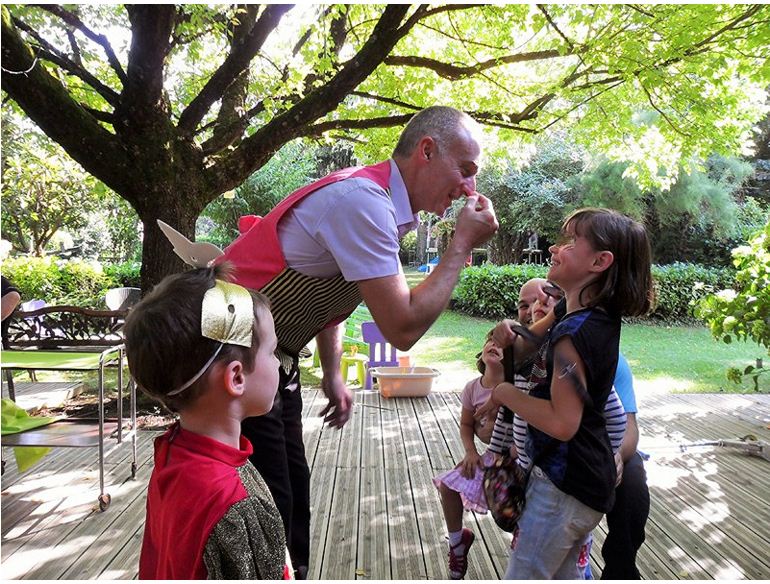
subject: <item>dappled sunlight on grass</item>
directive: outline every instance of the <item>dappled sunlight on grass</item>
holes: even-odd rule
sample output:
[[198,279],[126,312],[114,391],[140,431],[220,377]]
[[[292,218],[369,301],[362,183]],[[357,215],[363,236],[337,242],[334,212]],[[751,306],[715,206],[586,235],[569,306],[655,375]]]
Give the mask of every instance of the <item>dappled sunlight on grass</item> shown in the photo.
[[695,387],[697,383],[689,379],[676,378],[665,375],[660,375],[650,379],[644,379],[635,375],[634,382],[634,388],[637,395],[641,400],[644,396],[663,395],[676,392],[690,392],[695,391]]

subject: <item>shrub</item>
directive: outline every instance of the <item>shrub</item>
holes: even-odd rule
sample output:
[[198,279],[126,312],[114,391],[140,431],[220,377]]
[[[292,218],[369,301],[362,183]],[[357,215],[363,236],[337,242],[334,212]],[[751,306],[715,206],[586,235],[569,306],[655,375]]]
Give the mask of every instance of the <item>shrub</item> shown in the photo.
[[400,241],[399,256],[402,264],[408,264],[415,260],[417,245],[417,235],[416,231],[409,231]]
[[696,303],[714,290],[730,286],[735,276],[734,269],[707,267],[698,264],[682,263],[678,262],[662,266],[653,265],[652,270],[656,296],[656,305],[649,317],[667,321],[690,321],[694,319],[693,309]]
[[133,267],[129,264],[120,264],[103,269],[99,262],[88,262],[80,260],[61,260],[50,257],[19,257],[4,260],[1,272],[18,288],[23,301],[40,298],[50,305],[72,305],[93,308],[106,308],[104,298],[106,291],[111,288],[138,284],[138,267]]
[[108,264],[103,266],[104,272],[107,275],[115,282],[115,287],[140,287],[140,277],[141,263],[137,262],[126,262],[118,264]]
[[[471,315],[494,319],[515,317],[519,289],[530,278],[547,276],[547,266],[530,264],[498,266],[486,264],[479,267],[466,268],[462,273],[453,295],[453,308]],[[657,300],[656,306],[649,317],[669,322],[693,321],[693,304],[714,290],[730,286],[734,278],[734,270],[727,268],[710,268],[695,264],[676,263],[664,266],[653,266],[652,270]]]
[[497,266],[485,264],[481,266],[465,268],[462,272],[458,283],[453,294],[453,307],[468,314],[493,319],[507,318],[516,314],[519,288],[528,280],[535,277],[545,277],[547,266],[530,264]]
[[[751,340],[764,347],[770,356],[770,221],[766,226],[749,239],[748,245],[741,246],[733,250],[733,262],[738,271],[733,284],[720,287],[720,291],[701,300],[696,311],[698,316],[706,321],[713,336],[729,344],[734,339],[746,341]],[[770,368],[762,366],[761,359],[756,366],[750,365],[743,370],[732,368],[728,370],[728,378],[739,384],[745,374],[752,377],[755,390],[759,389],[758,376],[770,372]]]

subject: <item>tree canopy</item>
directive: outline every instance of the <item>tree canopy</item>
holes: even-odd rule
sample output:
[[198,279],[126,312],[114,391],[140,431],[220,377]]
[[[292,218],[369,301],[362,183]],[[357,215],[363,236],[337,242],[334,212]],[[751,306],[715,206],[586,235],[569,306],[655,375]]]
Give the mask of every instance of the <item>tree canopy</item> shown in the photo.
[[630,160],[629,172],[642,180],[663,182],[694,156],[736,152],[745,147],[752,124],[762,116],[770,73],[770,6],[759,5],[300,5],[220,5],[11,5],[2,7],[2,88],[8,97],[85,169],[129,201],[144,223],[143,283],[146,287],[180,266],[154,223],[160,217],[192,238],[196,218],[214,197],[239,185],[286,143],[298,138],[342,138],[352,140],[364,161],[389,156],[397,131],[418,109],[438,103],[459,107],[487,126],[496,142],[507,146],[558,127],[571,127],[574,138],[611,158]]

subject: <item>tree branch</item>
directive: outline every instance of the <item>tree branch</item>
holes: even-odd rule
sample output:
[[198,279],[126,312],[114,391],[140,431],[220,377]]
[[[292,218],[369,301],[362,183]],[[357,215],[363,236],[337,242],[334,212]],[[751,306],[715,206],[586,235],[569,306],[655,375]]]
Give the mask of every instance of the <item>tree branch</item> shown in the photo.
[[[222,149],[228,146],[240,138],[247,124],[247,119],[244,112],[249,80],[249,68],[247,67],[240,73],[224,92],[211,138],[205,141],[201,146],[204,156]],[[258,9],[256,5],[239,6],[240,15],[235,23],[231,22],[229,28],[231,51],[236,50],[246,39],[256,20]]]
[[672,129],[679,134],[685,137],[692,137],[689,133],[683,131],[675,124],[673,122],[666,113],[661,110],[654,101],[651,94],[644,84],[639,79],[639,83],[643,90],[651,107],[661,115]]
[[125,85],[127,77],[109,41],[105,35],[95,33],[81,21],[79,17],[63,8],[62,6],[53,4],[35,4],[39,7],[58,17],[81,32],[88,38],[100,45],[104,50],[110,65],[116,73],[121,82]]
[[184,135],[191,135],[213,103],[220,99],[227,88],[241,72],[245,70],[253,58],[263,45],[268,35],[275,29],[283,15],[291,9],[292,5],[268,5],[240,46],[233,49],[219,68],[211,77],[198,95],[180,115],[178,126],[179,131]]
[[106,123],[113,124],[115,119],[113,114],[109,112],[105,112],[101,110],[98,110],[83,104],[80,104],[83,109],[93,116],[95,119]]
[[571,51],[574,49],[574,44],[559,28],[555,22],[547,11],[545,5],[541,4],[538,4],[537,7],[543,14],[550,25],[557,33],[564,40]]
[[132,38],[129,54],[126,80],[124,84],[123,101],[126,107],[137,108],[144,110],[158,106],[162,102],[164,63],[170,42],[170,37],[175,14],[175,6],[163,5],[126,5],[131,25]]
[[118,93],[103,83],[83,67],[78,65],[62,54],[38,33],[28,25],[16,17],[11,17],[13,23],[18,29],[22,30],[31,36],[39,45],[38,56],[57,65],[69,73],[83,80],[86,84],[90,86],[109,103],[114,106],[118,103],[120,98]]
[[235,186],[254,169],[259,167],[270,154],[284,143],[299,135],[307,125],[336,109],[346,96],[371,74],[400,39],[410,31],[407,27],[400,25],[409,8],[408,6],[389,4],[383,11],[369,38],[354,58],[347,62],[343,67],[329,82],[313,91],[287,111],[277,116],[244,141],[238,149],[225,155],[209,169],[212,182],[217,184],[218,193]]
[[11,16],[6,6],[2,6],[2,31],[0,35],[3,64],[5,68],[15,71],[28,71],[22,75],[2,75],[2,88],[49,137],[60,144],[70,156],[81,164],[85,170],[100,178],[109,186],[119,193],[132,172],[125,150],[114,135],[101,126],[98,121],[74,100],[60,82],[48,73],[35,57],[31,49],[24,41],[11,21]]
[[304,128],[300,130],[299,136],[308,137],[316,137],[330,130],[347,129],[349,130],[354,129],[360,130],[365,129],[390,127],[405,125],[415,114],[404,114],[402,115],[389,116],[365,119],[348,119],[330,120],[318,123],[308,125]]
[[627,5],[632,9],[642,14],[651,18],[655,19],[655,15],[647,11],[642,9],[639,5],[631,4]]
[[396,99],[359,91],[354,91],[350,94],[357,96],[385,103],[399,107],[416,111],[420,111],[422,107],[397,100]]
[[78,66],[83,67],[82,58],[80,48],[77,42],[74,32],[71,28],[66,29],[66,34],[72,50],[73,56],[73,60]]
[[504,64],[516,63],[556,58],[573,54],[569,52],[562,54],[557,50],[552,49],[504,56],[468,66],[459,66],[420,56],[388,56],[384,61],[385,65],[418,67],[430,69],[443,78],[454,81],[470,77],[483,71]]
[[539,133],[544,132],[559,121],[563,119],[571,113],[602,94],[622,84],[625,81],[621,80],[612,85],[604,88],[600,91],[587,97],[579,103],[570,108],[561,115],[556,117],[550,123],[536,131]]
[[695,45],[692,49],[700,48],[710,43],[723,33],[734,28],[741,22],[751,17],[763,8],[763,5],[753,5],[742,14],[726,24],[711,35]]

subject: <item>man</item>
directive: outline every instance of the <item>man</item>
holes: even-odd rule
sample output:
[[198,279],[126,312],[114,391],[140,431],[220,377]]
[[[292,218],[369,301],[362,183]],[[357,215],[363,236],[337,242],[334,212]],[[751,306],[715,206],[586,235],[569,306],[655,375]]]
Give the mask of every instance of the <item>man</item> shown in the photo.
[[[340,373],[341,323],[363,299],[384,336],[398,349],[407,350],[423,335],[445,308],[468,254],[495,234],[498,224],[490,201],[475,191],[480,155],[477,124],[467,115],[452,108],[438,106],[425,109],[414,116],[404,130],[390,160],[368,167],[339,171],[290,195],[263,218],[241,218],[241,236],[226,249],[223,259],[235,263],[237,283],[262,291],[270,298],[279,344],[279,355],[282,364],[279,391],[273,411],[266,416],[245,420],[242,431],[256,447],[252,461],[268,483],[284,521],[293,563],[300,579],[306,576],[309,554],[309,472],[302,440],[301,403],[297,353],[315,336],[323,370],[322,389],[330,401],[322,413],[331,426],[341,428],[350,417],[353,399]],[[467,202],[458,217],[455,234],[439,264],[422,283],[410,291],[398,258],[399,239],[417,227],[419,210],[443,214],[453,201],[467,195]]]
[[1,303],[2,337],[3,345],[5,345],[9,323],[8,317],[12,314],[21,301],[21,297],[16,287],[4,276],[0,276],[1,282]]
[[650,497],[644,466],[640,455],[637,450],[639,439],[639,431],[636,417],[637,407],[633,385],[633,377],[628,363],[622,353],[619,358],[614,385],[627,415],[627,426],[620,449],[616,455],[616,462],[620,462],[618,475],[621,479],[615,490],[615,501],[612,509],[606,514],[607,526],[607,534],[601,550],[605,565],[600,578],[604,580],[638,580],[642,578],[636,565],[637,553],[645,539],[645,528],[650,508]]
[[548,281],[544,278],[532,278],[523,284],[520,289],[518,302],[517,304],[518,322],[526,326],[532,324],[532,307],[539,298],[544,305],[547,301],[547,297],[542,290]]

